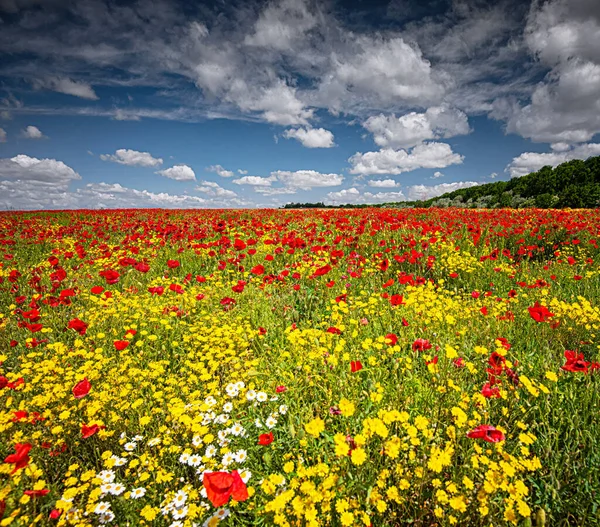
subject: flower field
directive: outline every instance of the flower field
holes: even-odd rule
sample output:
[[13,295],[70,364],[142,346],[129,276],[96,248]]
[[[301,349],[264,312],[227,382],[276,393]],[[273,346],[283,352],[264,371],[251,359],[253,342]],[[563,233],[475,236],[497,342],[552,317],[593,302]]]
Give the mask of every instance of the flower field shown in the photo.
[[291,211],[80,211],[49,213],[0,213],[0,525],[222,525],[396,526],[600,525],[600,268],[600,211],[594,210],[363,209]]

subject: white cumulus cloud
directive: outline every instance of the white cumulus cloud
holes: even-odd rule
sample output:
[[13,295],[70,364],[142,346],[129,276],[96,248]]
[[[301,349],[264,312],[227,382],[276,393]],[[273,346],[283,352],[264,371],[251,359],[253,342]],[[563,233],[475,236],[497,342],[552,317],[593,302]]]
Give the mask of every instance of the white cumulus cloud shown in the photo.
[[576,146],[567,150],[558,150],[548,153],[525,152],[514,158],[505,170],[510,173],[511,177],[519,177],[536,171],[544,166],[550,166],[554,167],[564,162],[576,159],[587,159],[588,157],[600,155],[600,143],[589,143]]
[[21,133],[22,137],[29,139],[42,139],[46,136],[40,131],[40,129],[35,126],[29,125]]
[[344,179],[342,175],[333,173],[322,173],[312,170],[300,170],[296,171],[277,171],[271,172],[271,177],[275,178],[280,181],[286,186],[290,188],[306,189],[310,189],[314,187],[327,187],[341,185]]
[[212,165],[206,168],[207,171],[215,173],[220,176],[226,178],[233,177],[235,172],[228,170],[224,168],[219,164],[216,165]]
[[258,176],[244,176],[234,180],[232,182],[239,185],[262,186],[267,187],[271,186],[272,180],[271,178],[267,178]]
[[384,180],[372,180],[368,182],[368,186],[372,187],[381,188],[392,188],[398,186],[397,182],[395,180],[391,179],[386,179]]
[[165,177],[175,180],[180,181],[184,181],[195,180],[195,174],[192,168],[186,165],[182,164],[178,164],[166,169],[157,171],[156,173]]
[[293,138],[302,143],[302,145],[308,148],[330,148],[334,146],[334,134],[328,130],[321,128],[299,128],[293,129],[286,130],[282,136],[288,139]]
[[163,158],[154,158],[149,152],[143,152],[127,149],[117,149],[114,155],[106,154],[100,155],[100,158],[105,161],[110,161],[125,165],[132,166],[154,167],[163,164]]
[[415,146],[410,152],[406,150],[395,150],[391,148],[387,148],[377,151],[362,153],[357,153],[348,159],[352,166],[350,172],[354,174],[368,175],[375,174],[391,174],[396,175],[421,168],[443,168],[453,164],[462,164],[463,156],[453,152],[450,146],[446,143],[430,142]]

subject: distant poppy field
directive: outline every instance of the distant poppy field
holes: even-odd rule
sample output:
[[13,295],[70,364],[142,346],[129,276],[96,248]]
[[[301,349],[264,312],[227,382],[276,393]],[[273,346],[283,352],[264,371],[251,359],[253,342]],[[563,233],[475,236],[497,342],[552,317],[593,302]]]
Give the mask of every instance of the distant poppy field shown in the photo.
[[596,210],[315,209],[311,210],[195,211],[138,210],[0,213],[0,525],[232,526],[511,526],[600,525],[600,212]]

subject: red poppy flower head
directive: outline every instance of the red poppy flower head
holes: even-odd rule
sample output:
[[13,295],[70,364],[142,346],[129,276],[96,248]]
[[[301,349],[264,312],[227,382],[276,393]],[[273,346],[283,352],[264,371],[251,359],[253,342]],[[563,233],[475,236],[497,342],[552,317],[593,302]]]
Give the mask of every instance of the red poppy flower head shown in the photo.
[[79,382],[72,388],[72,392],[75,398],[78,399],[85,397],[89,392],[91,388],[91,384],[87,378],[85,378]]
[[236,470],[230,473],[220,472],[204,473],[203,479],[203,483],[207,493],[207,497],[214,507],[220,507],[224,505],[229,501],[230,497],[237,501],[244,501],[248,498],[248,494],[246,486]]
[[89,425],[83,424],[81,428],[81,434],[83,439],[86,439],[96,434],[100,429],[104,429],[105,427],[104,426],[100,426],[97,424],[93,424]]
[[129,346],[129,341],[118,340],[120,341],[114,341],[114,345],[117,351],[121,351],[125,349]]
[[431,344],[427,339],[419,338],[413,342],[412,346],[412,350],[415,351],[424,351],[430,349],[431,349],[432,345]]
[[393,346],[397,344],[398,338],[395,334],[391,333],[390,333],[385,336],[386,341],[388,341],[388,345]]
[[269,445],[273,442],[274,438],[273,432],[268,432],[270,433],[260,434],[259,437],[258,444],[261,445],[265,446]]
[[98,285],[91,288],[91,293],[97,295],[101,294],[104,290],[104,288],[103,287]]
[[351,361],[351,372],[354,373],[360,371],[363,367],[362,363],[359,361]]
[[79,333],[81,335],[85,335],[85,334],[87,330],[88,324],[87,324],[79,319],[76,318],[69,321],[68,326],[69,329],[73,329]]
[[15,465],[12,472],[14,474],[18,470],[28,465],[30,458],[28,454],[32,447],[31,443],[18,443],[14,445],[15,452],[7,456],[4,460],[5,463],[9,463]]
[[177,260],[171,260],[171,259],[167,261],[167,266],[172,269],[176,268],[180,266],[180,262]]
[[479,425],[474,429],[470,431],[466,434],[468,438],[477,439],[482,439],[487,442],[494,443],[506,440],[504,434],[493,426],[489,425]]
[[287,391],[287,387],[283,385],[281,385],[276,387],[276,393],[282,393],[286,391]]
[[536,302],[533,307],[529,307],[528,310],[530,315],[535,321],[539,323],[547,321],[551,317],[556,316],[548,310],[548,308]]

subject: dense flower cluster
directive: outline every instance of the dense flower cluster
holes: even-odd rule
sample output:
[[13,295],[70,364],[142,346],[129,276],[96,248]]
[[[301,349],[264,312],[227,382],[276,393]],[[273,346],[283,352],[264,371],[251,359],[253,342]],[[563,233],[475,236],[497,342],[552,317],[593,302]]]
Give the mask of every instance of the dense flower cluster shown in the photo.
[[[290,211],[93,211],[0,214],[0,525],[168,525],[173,527],[271,524],[282,525],[513,525],[543,517],[591,522],[600,507],[594,476],[599,470],[597,454],[600,305],[599,255],[600,213],[587,211],[362,210]],[[582,510],[568,509],[577,499],[561,500],[563,489],[589,478]]]

